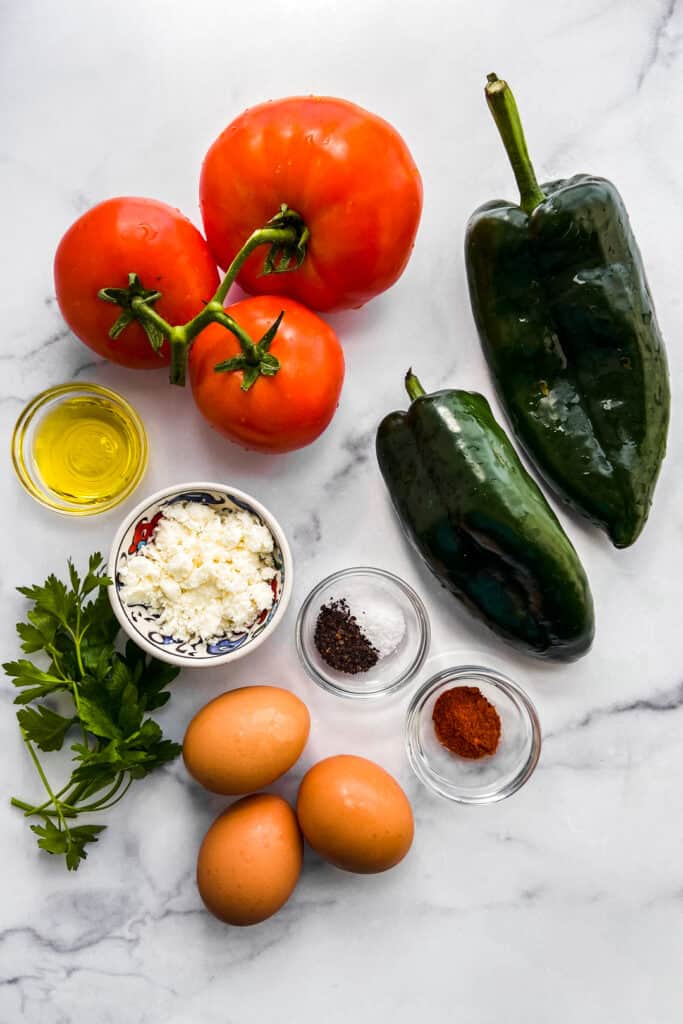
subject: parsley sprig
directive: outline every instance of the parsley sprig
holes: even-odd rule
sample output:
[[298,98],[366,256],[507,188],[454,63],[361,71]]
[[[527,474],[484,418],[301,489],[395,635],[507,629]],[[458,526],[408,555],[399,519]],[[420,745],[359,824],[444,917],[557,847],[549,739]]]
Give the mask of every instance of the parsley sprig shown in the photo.
[[[38,805],[14,797],[10,803],[24,811],[24,816],[42,819],[41,823],[31,825],[39,847],[51,854],[64,855],[68,870],[76,870],[86,855],[86,845],[96,842],[105,825],[72,823],[82,814],[105,811],[122,799],[134,779],[141,778],[178,756],[181,746],[164,738],[160,726],[145,714],[163,706],[171,696],[166,687],[178,675],[178,669],[148,657],[129,640],[122,652],[115,647],[120,627],[112,611],[105,589],[112,581],[106,576],[100,553],[90,556],[87,573],[82,580],[70,560],[68,584],[51,574],[42,586],[17,588],[32,604],[25,621],[16,624],[25,654],[47,655],[48,663],[44,670],[26,657],[3,665],[5,671],[19,691],[14,702],[23,706],[16,713],[22,736],[48,797]],[[75,766],[67,783],[55,793],[46,775],[37,750],[45,752],[61,750],[69,733],[78,727],[81,738],[71,746]]]

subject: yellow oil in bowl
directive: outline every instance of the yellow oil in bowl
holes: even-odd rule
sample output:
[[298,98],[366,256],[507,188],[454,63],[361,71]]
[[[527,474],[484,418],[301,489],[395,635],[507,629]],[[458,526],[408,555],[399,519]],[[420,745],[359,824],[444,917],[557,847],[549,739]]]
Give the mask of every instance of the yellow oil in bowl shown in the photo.
[[93,514],[114,507],[127,497],[141,480],[147,461],[147,443],[143,425],[138,415],[125,399],[108,389],[95,385],[64,385],[39,394],[23,411],[15,427],[12,449],[13,461],[21,483],[37,500],[58,511],[79,515]]
[[110,501],[127,488],[137,471],[141,455],[140,437],[122,411],[108,399],[98,396],[69,398],[46,413],[37,425],[33,442],[33,459],[44,484],[58,496],[68,501],[81,505]]

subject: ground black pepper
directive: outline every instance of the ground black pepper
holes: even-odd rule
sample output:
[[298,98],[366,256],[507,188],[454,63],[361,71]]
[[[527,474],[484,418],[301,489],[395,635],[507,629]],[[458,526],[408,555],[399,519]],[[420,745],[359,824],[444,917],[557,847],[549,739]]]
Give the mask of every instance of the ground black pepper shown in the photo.
[[323,660],[331,667],[339,671],[350,674],[359,674],[367,671],[375,665],[379,659],[379,654],[361,630],[355,617],[351,613],[346,600],[342,599],[337,601],[331,601],[320,608],[314,632],[314,643]]

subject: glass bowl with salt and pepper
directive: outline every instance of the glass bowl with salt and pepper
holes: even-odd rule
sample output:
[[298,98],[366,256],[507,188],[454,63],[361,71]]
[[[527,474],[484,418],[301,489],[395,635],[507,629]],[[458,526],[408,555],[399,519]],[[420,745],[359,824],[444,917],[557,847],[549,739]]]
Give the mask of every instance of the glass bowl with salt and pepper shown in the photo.
[[410,681],[420,669],[429,650],[430,628],[424,604],[412,588],[398,576],[381,569],[366,567],[354,567],[331,574],[315,586],[301,606],[296,627],[297,648],[304,667],[315,682],[329,692],[348,698],[371,699],[395,693]]

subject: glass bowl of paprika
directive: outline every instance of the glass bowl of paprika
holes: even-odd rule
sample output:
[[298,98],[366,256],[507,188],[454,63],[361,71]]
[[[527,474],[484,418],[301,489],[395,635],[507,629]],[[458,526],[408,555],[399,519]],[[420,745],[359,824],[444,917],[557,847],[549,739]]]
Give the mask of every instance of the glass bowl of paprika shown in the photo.
[[408,759],[419,780],[436,795],[464,804],[480,804],[496,802],[512,795],[530,778],[540,757],[541,729],[537,712],[528,695],[513,681],[497,670],[477,665],[462,665],[445,669],[430,677],[416,692],[407,711],[405,736]]

